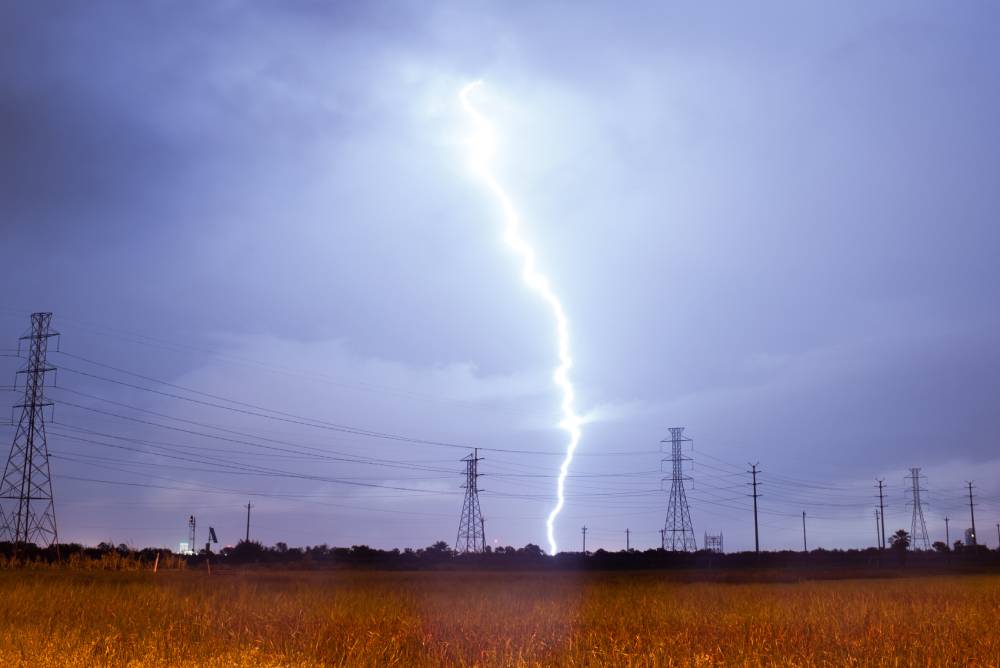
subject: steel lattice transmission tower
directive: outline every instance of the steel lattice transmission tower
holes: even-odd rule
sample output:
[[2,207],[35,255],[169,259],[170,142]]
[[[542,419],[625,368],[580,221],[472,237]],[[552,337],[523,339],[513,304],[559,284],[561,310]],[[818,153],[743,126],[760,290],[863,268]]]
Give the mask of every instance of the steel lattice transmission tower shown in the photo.
[[455,546],[456,553],[479,553],[484,552],[486,546],[484,520],[481,512],[478,494],[478,463],[482,458],[478,457],[478,449],[475,449],[473,454],[467,456],[462,459],[466,464],[466,481],[463,487],[466,491]]
[[15,545],[30,543],[46,546],[56,544],[58,539],[43,411],[45,407],[53,405],[44,398],[44,383],[46,374],[56,369],[47,363],[48,340],[59,334],[50,329],[52,314],[41,312],[31,314],[31,332],[20,338],[29,342],[28,361],[18,374],[25,374],[26,382],[23,402],[14,406],[22,411],[0,485],[0,502],[7,506],[5,539],[12,541]]
[[691,459],[682,455],[682,444],[692,440],[683,435],[683,427],[670,428],[671,437],[661,441],[661,449],[665,443],[671,443],[671,458],[661,460],[661,467],[663,462],[672,461],[672,477],[662,479],[671,481],[670,495],[663,536],[663,548],[672,551],[695,551],[697,547],[684,485],[685,480],[690,479],[683,475],[683,461]]
[[191,515],[188,521],[188,549],[191,554],[197,554],[198,552],[196,545],[196,520],[195,516]]
[[925,522],[923,510],[923,504],[920,497],[920,493],[922,490],[920,486],[920,479],[924,477],[920,475],[920,468],[910,468],[911,475],[906,478],[912,481],[912,486],[911,491],[912,497],[910,503],[913,507],[913,512],[911,524],[911,544],[914,549],[930,550],[930,543]]

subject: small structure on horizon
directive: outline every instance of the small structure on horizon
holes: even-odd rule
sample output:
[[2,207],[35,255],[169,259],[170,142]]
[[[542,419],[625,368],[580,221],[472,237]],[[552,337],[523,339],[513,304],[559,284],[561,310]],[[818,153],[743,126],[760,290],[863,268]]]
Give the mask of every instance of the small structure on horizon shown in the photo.
[[723,542],[723,534],[721,533],[717,535],[710,535],[706,533],[704,535],[704,549],[708,551],[720,554],[724,553]]

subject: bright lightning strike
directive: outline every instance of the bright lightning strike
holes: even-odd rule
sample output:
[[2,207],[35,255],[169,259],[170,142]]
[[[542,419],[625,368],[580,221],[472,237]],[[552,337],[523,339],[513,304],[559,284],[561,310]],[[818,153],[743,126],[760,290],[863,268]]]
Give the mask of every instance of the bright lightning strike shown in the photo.
[[551,287],[548,277],[538,269],[535,250],[521,235],[521,221],[512,201],[491,170],[492,159],[496,148],[496,132],[491,122],[475,108],[470,99],[470,94],[482,85],[482,81],[475,81],[465,86],[459,94],[464,111],[472,118],[476,130],[469,143],[472,169],[496,197],[503,212],[505,241],[521,260],[522,276],[527,285],[549,305],[555,321],[559,364],[554,370],[553,379],[562,392],[560,428],[566,431],[569,437],[565,456],[559,470],[557,482],[557,502],[546,519],[547,537],[551,554],[556,554],[557,546],[553,531],[554,522],[565,504],[564,492],[566,476],[582,434],[581,427],[583,421],[574,408],[575,393],[569,374],[572,364],[569,341],[569,323],[560,300]]

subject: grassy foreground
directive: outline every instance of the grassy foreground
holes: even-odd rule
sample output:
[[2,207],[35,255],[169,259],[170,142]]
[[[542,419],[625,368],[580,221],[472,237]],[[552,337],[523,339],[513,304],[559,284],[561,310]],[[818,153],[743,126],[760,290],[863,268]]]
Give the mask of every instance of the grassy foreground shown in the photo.
[[210,576],[200,572],[90,572],[58,570],[0,571],[0,665],[63,666],[123,665],[258,666],[764,666],[995,666],[1000,664],[1000,576],[948,576],[884,579],[733,584],[679,581],[667,574],[522,573],[218,572]]

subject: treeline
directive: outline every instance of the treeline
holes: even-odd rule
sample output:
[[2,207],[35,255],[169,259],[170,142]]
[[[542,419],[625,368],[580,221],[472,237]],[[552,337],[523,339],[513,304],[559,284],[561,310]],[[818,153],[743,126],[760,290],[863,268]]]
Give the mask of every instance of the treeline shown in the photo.
[[60,544],[41,548],[33,544],[20,544],[16,546],[8,542],[0,542],[0,568],[4,569],[28,567],[33,568],[50,568],[67,567],[88,570],[137,571],[155,567],[163,569],[182,569],[188,567],[188,557],[171,553],[169,550],[153,548],[134,549],[124,545],[115,546],[103,543],[96,547],[86,547],[79,544]]
[[695,552],[674,552],[657,549],[612,552],[600,549],[590,553],[563,553],[550,557],[538,546],[488,548],[484,553],[457,554],[443,540],[423,549],[384,550],[362,545],[350,547],[332,547],[325,545],[291,547],[281,542],[269,547],[254,541],[241,541],[238,545],[214,552],[202,550],[198,555],[178,555],[166,549],[149,548],[135,549],[128,546],[103,543],[96,547],[68,544],[40,548],[33,545],[18,545],[16,553],[12,543],[0,543],[0,554],[8,564],[14,561],[45,563],[94,561],[111,564],[124,563],[140,566],[153,564],[199,566],[207,562],[213,566],[270,566],[290,568],[345,568],[391,570],[616,570],[725,569],[826,569],[917,568],[959,570],[1000,568],[1000,551],[980,546],[960,546],[949,548],[940,543],[935,550],[875,549],[829,550],[719,553],[704,550]]
[[[505,547],[490,549],[483,553],[454,553],[444,541],[422,549],[382,550],[363,545],[350,547],[330,547],[326,545],[292,548],[280,543],[272,547],[265,547],[258,543],[241,543],[235,547],[223,549],[217,556],[222,562],[236,564],[270,564],[305,567],[339,567],[396,570],[450,569],[513,570],[557,569],[576,570],[738,569],[743,568],[861,568],[886,567],[937,568],[1000,567],[1000,552],[979,546],[950,550],[917,551],[868,548],[860,550],[813,550],[807,553],[794,551],[716,553],[705,550],[694,552],[674,552],[658,549],[621,551],[565,552],[550,557],[537,545],[529,544],[521,548]],[[191,559],[203,560],[212,556],[203,553]]]

